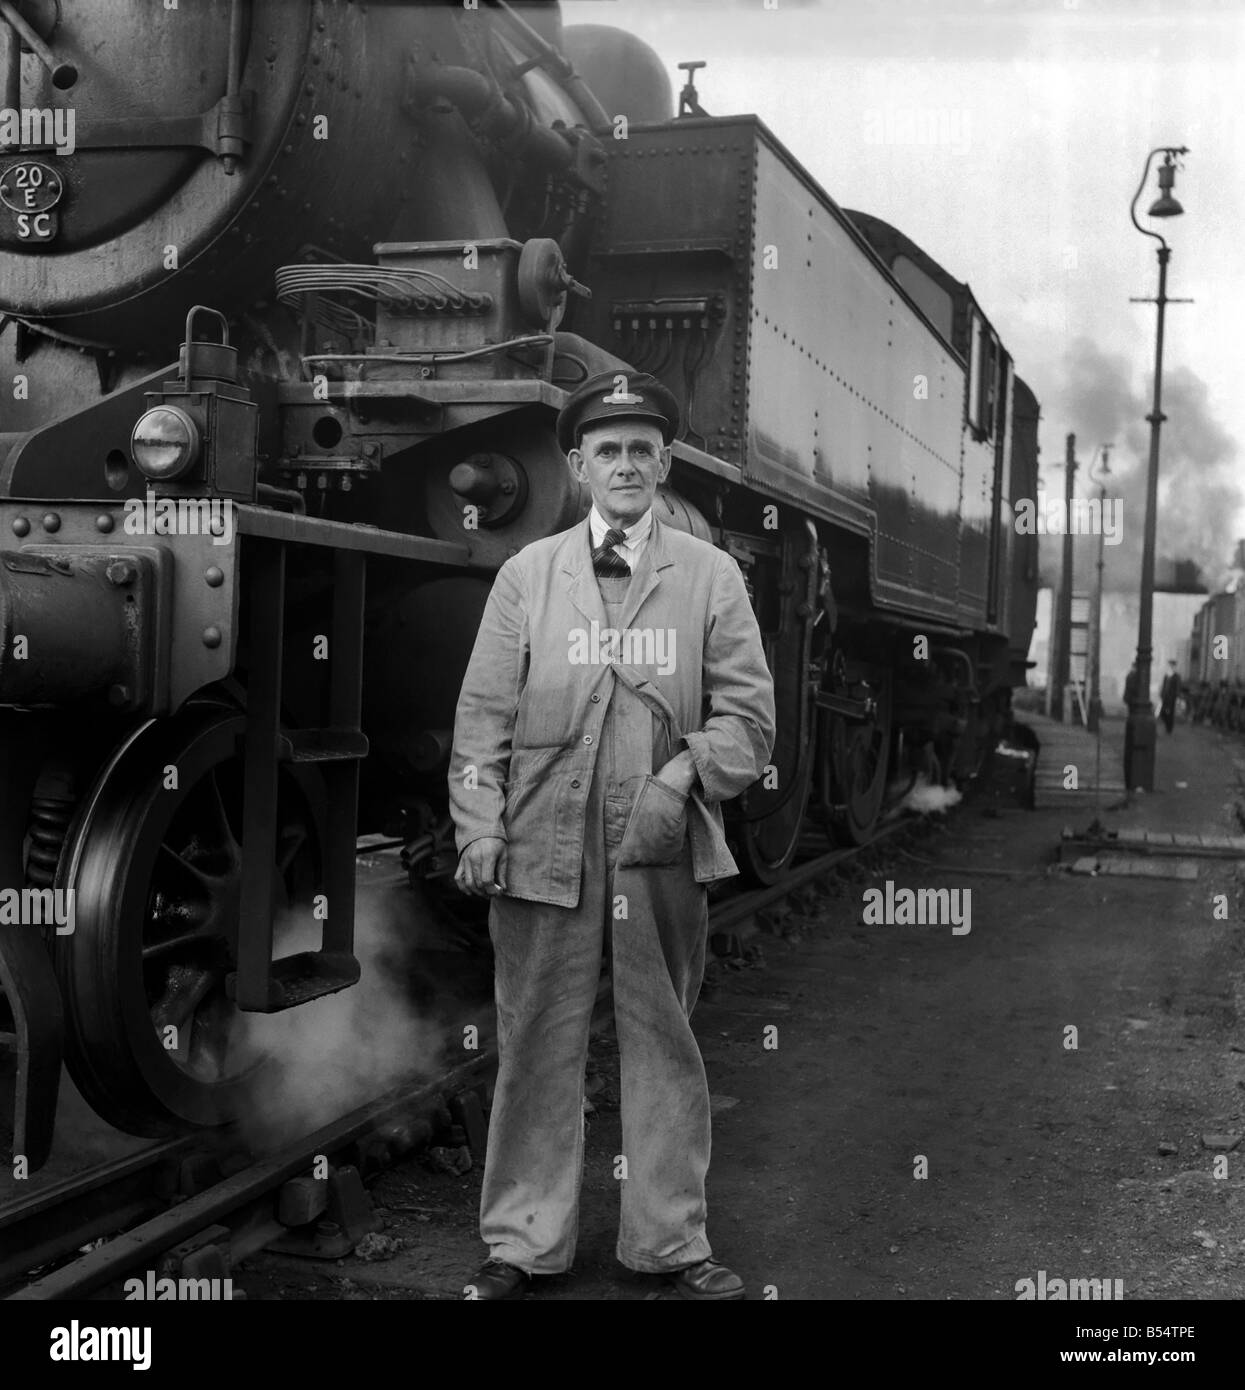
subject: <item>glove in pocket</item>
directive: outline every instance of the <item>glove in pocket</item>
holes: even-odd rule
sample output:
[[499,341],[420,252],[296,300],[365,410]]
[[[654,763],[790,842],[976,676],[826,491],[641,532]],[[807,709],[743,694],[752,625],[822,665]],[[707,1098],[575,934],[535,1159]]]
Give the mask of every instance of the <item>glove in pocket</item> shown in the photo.
[[679,862],[683,855],[688,829],[687,796],[650,774],[645,780],[633,807],[619,852],[618,867],[653,867],[666,866]]

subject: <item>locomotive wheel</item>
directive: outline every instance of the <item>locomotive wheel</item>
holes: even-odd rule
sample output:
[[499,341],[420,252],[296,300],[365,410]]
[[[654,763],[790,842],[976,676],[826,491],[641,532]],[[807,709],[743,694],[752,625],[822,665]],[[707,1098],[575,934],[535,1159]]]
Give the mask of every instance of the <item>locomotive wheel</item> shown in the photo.
[[[62,856],[57,885],[75,890],[75,930],[56,939],[55,956],[66,1010],[67,1064],[84,1098],[107,1122],[132,1133],[161,1136],[192,1126],[216,1126],[237,1118],[263,1068],[263,1056],[241,1051],[232,1036],[240,1014],[225,992],[226,973],[235,968],[241,880],[241,814],[243,770],[239,739],[247,720],[235,710],[205,705],[139,729],[108,764],[78,816]],[[310,902],[319,880],[323,817],[321,783],[303,766],[285,765],[280,769],[273,912]],[[178,786],[166,790],[166,768],[176,768]]]
[[[847,846],[866,843],[872,834],[883,806],[886,789],[892,722],[892,692],[890,672],[875,668],[869,680],[875,708],[868,720],[849,720],[837,715],[831,715],[828,742],[833,800],[831,823],[837,838]],[[832,668],[835,688],[847,687],[846,666],[841,652],[836,654]]]
[[741,871],[748,880],[760,886],[770,886],[781,878],[795,853],[803,830],[814,760],[807,744],[796,768],[796,785],[791,794],[780,801],[772,814],[740,823],[736,832],[736,845],[741,861]]

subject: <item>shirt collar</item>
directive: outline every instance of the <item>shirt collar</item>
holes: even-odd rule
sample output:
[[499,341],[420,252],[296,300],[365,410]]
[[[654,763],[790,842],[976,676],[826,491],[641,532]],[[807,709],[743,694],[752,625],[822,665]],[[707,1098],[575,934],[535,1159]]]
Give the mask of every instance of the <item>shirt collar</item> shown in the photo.
[[[631,546],[640,544],[647,540],[652,528],[653,513],[651,506],[634,525],[624,530],[624,545]],[[589,516],[593,548],[599,547],[610,527],[593,503]]]

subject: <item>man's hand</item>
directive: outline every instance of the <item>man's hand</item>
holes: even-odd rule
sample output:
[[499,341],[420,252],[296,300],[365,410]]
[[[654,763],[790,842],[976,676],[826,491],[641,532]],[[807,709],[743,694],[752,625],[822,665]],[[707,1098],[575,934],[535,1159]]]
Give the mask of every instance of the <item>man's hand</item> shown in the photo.
[[455,882],[462,892],[476,896],[493,897],[506,888],[505,877],[507,855],[507,843],[504,839],[493,837],[483,837],[469,844],[461,856],[455,875]]
[[696,767],[690,751],[684,748],[653,775],[683,795],[689,794],[697,779]]

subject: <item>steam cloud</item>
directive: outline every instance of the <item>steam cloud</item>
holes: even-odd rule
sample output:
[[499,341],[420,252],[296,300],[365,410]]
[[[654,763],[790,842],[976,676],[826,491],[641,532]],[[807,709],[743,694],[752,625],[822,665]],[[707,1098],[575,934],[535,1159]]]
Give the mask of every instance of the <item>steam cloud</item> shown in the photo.
[[[1157,578],[1163,582],[1163,560],[1191,559],[1202,569],[1202,579],[1212,590],[1221,587],[1234,550],[1234,521],[1245,499],[1236,444],[1210,411],[1207,384],[1186,366],[1164,369],[1162,426],[1156,536]],[[1087,473],[1101,443],[1113,442],[1106,495],[1123,498],[1121,545],[1104,547],[1104,588],[1110,592],[1134,592],[1139,580],[1142,553],[1150,427],[1145,418],[1152,406],[1153,373],[1135,390],[1128,358],[1106,354],[1084,337],[1073,342],[1065,360],[1066,382],[1059,398],[1060,437],[1069,430],[1077,435],[1076,494],[1085,498],[1098,495]],[[1076,589],[1088,590],[1093,582],[1098,546],[1078,537],[1073,546]],[[1063,538],[1046,536],[1039,541],[1042,575],[1049,582],[1058,579]],[[1048,437],[1044,459],[1047,487],[1063,497],[1062,468]]]
[[924,772],[919,772],[906,793],[901,795],[903,787],[908,778],[898,777],[889,782],[886,798],[890,805],[883,818],[889,822],[908,812],[919,814],[939,814],[958,804],[963,798],[961,792],[954,787],[937,785],[930,782]]
[[[406,970],[420,925],[413,917],[412,897],[402,890],[359,892],[357,899],[355,953],[361,964],[361,979],[354,987],[276,1015],[242,1014],[232,1045],[271,1057],[256,1093],[254,1113],[244,1122],[252,1140],[264,1148],[324,1124],[415,1075],[436,1076],[444,1032],[443,1026],[418,1016],[405,988]],[[278,955],[319,947],[321,924],[301,919],[278,922]]]
[[930,784],[922,773],[900,804],[900,811],[910,811],[922,814],[940,813],[956,805],[963,799],[960,791],[954,787]]

